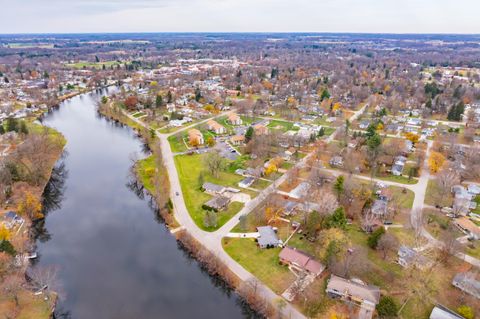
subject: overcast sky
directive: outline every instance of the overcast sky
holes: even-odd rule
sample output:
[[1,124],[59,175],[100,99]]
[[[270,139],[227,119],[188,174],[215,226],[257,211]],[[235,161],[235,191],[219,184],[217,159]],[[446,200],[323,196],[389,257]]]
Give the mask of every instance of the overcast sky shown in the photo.
[[82,32],[185,32],[191,31],[226,32],[253,32],[356,32],[393,33],[480,33],[480,0],[0,0],[0,33],[59,33]]

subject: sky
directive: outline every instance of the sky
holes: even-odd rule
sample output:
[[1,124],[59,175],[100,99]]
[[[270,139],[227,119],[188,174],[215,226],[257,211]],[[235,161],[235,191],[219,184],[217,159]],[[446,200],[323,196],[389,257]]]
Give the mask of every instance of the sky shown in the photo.
[[0,0],[0,33],[78,33],[101,32],[326,32],[391,33],[469,33],[480,34],[480,0],[474,0]]

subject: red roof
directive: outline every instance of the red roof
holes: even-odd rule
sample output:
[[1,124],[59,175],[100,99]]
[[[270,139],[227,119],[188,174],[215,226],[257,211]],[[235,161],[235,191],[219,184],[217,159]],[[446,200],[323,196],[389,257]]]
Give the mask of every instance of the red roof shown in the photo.
[[288,263],[315,274],[320,274],[325,268],[321,263],[315,260],[309,255],[301,251],[294,248],[288,247],[284,247],[279,255],[280,260]]

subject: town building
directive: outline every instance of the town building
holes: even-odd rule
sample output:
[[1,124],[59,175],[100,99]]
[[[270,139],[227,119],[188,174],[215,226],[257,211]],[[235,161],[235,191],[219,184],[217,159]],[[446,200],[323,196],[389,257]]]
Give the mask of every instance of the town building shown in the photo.
[[191,129],[188,131],[189,143],[189,144],[195,146],[204,144],[204,138],[202,133],[197,129]]
[[243,120],[235,113],[230,113],[228,116],[228,122],[232,125],[238,126],[243,124]]

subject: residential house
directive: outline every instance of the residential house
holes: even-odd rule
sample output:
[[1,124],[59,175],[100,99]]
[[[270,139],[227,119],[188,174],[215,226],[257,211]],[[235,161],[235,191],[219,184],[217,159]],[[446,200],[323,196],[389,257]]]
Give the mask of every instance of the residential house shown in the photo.
[[202,187],[203,191],[208,194],[212,195],[216,195],[223,194],[226,190],[227,189],[223,186],[207,182],[202,185]]
[[204,144],[204,138],[202,133],[197,129],[191,129],[188,131],[189,143],[191,145],[195,145],[195,146]]
[[407,160],[404,156],[398,156],[394,159],[394,163],[392,167],[392,174],[396,176],[401,176],[403,172],[404,167]]
[[310,184],[306,182],[302,182],[289,193],[289,196],[295,199],[300,199],[304,197],[308,194],[309,188],[310,190],[311,186]]
[[454,223],[458,228],[472,239],[475,240],[479,240],[480,238],[480,227],[478,226],[469,219],[466,217],[459,217],[461,218],[456,218],[454,219]]
[[398,123],[391,123],[387,125],[386,125],[384,129],[386,132],[390,132],[396,134],[403,128],[401,127],[400,127]]
[[311,256],[304,252],[295,248],[289,247],[284,247],[279,255],[279,259],[281,264],[287,265],[299,271],[304,271],[315,276],[320,275],[324,271],[325,267],[324,265],[317,261]]
[[439,304],[437,304],[433,309],[430,315],[429,319],[465,319],[465,318],[453,311]]
[[421,126],[422,122],[422,120],[418,118],[409,118],[407,122],[408,125],[417,126]]
[[288,201],[288,200],[283,203],[283,214],[287,216],[294,215],[295,215],[297,206],[298,206],[298,203],[294,201]]
[[405,140],[405,151],[408,153],[413,152],[415,148],[414,149],[414,145],[413,142],[409,140]]
[[454,277],[452,281],[452,285],[465,292],[466,293],[471,295],[478,299],[480,299],[480,281],[479,281],[475,279],[475,275],[472,273],[459,273],[454,276]]
[[253,126],[255,134],[258,135],[267,135],[269,131],[267,126],[263,124],[260,123]]
[[372,214],[379,218],[382,218],[386,216],[388,211],[388,205],[386,200],[380,199],[376,199],[373,204],[371,208],[371,210]]
[[261,227],[257,227],[257,232],[259,233],[259,237],[257,239],[258,244],[260,248],[264,249],[265,248],[272,248],[279,247],[282,243],[282,242],[278,237],[274,229],[270,226],[259,226]]
[[452,187],[452,192],[454,193],[454,197],[453,210],[455,214],[466,215],[470,212],[471,207],[474,196],[473,194],[469,192],[466,188],[460,185],[456,185]]
[[480,193],[480,186],[475,184],[469,184],[467,188],[468,193],[472,194],[473,195],[479,195]]
[[238,185],[239,187],[243,188],[247,188],[251,187],[251,185],[255,182],[255,178],[253,177],[246,177],[246,178],[239,182]]
[[207,201],[203,206],[203,208],[207,210],[212,210],[218,212],[224,210],[228,207],[228,205],[230,202],[230,198],[229,198],[225,196],[218,195]]
[[245,136],[243,135],[235,135],[231,137],[230,140],[231,143],[236,146],[243,145],[245,142]]
[[235,113],[230,113],[227,119],[230,124],[235,125],[241,125],[243,124],[243,120]]
[[379,302],[380,296],[380,289],[375,286],[366,284],[356,280],[349,280],[333,275],[331,275],[327,285],[326,291],[329,296],[333,298],[339,298],[348,301],[352,301],[361,306],[362,308],[370,311],[372,316],[376,306]]
[[14,225],[20,224],[24,222],[23,218],[19,216],[14,212],[12,211],[8,211],[3,217],[3,223],[7,229],[11,229],[12,228],[16,226]]
[[359,124],[359,128],[365,130],[363,129],[367,129],[371,122],[370,120],[362,120]]
[[340,156],[334,156],[330,159],[329,164],[333,167],[342,167],[343,165],[343,158]]
[[207,123],[208,129],[216,134],[225,134],[226,132],[226,131],[225,127],[221,125],[217,122],[213,120],[209,120]]
[[414,266],[422,270],[430,268],[433,264],[431,260],[424,256],[420,253],[409,247],[402,244],[398,251],[398,262],[402,267],[407,268]]

